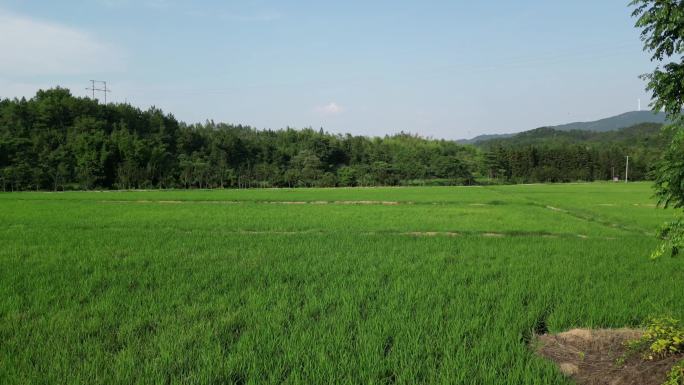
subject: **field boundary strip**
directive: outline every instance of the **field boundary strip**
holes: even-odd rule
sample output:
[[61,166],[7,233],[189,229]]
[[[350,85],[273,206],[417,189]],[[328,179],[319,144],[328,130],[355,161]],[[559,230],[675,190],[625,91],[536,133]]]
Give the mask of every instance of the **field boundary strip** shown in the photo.
[[542,204],[534,203],[532,204],[538,207],[542,207],[550,210],[556,212],[568,215],[581,220],[591,223],[595,223],[608,228],[620,230],[633,233],[638,233],[642,235],[652,236],[654,233],[648,231],[642,228],[633,227],[617,220],[608,220],[596,215],[590,215],[586,212],[579,210],[570,210]]
[[[595,213],[574,209],[569,209],[565,207],[558,207],[557,203],[552,204],[546,203],[541,203],[527,196],[521,194],[520,197],[528,202],[529,205],[552,211],[561,214],[568,215],[574,218],[590,223],[598,224],[607,228],[621,230],[626,232],[635,233],[642,235],[653,236],[654,233],[638,227],[633,227],[618,220],[608,220],[599,216],[595,215]],[[484,187],[488,190],[503,195],[503,193],[495,189]]]
[[[498,201],[484,202],[484,203],[465,201],[397,201],[375,200],[289,200],[285,201],[271,200],[96,200],[63,200],[69,202],[93,202],[105,204],[224,204],[228,205],[251,204],[278,205],[327,205],[350,206],[404,206],[408,205],[413,206],[435,206],[439,205],[446,206],[488,207],[502,205],[502,202]],[[45,200],[22,200],[25,201],[45,202]],[[513,204],[521,204],[519,203],[510,203]]]
[[386,206],[405,205],[412,205],[416,202],[408,201],[397,201],[353,200],[339,200],[331,201],[321,200],[281,201],[249,200],[99,200],[98,203],[113,203],[136,204],[156,203],[157,204],[263,204],[286,205],[382,205]]

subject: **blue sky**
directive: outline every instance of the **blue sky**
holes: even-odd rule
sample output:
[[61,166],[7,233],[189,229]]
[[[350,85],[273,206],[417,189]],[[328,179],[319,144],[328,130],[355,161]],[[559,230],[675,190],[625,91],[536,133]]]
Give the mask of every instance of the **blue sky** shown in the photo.
[[70,87],[75,95],[86,95],[89,78],[108,80],[113,101],[126,101],[144,108],[153,104],[188,122],[211,120],[252,125],[259,128],[320,127],[332,132],[381,135],[404,131],[432,137],[455,139],[490,133],[514,132],[547,125],[596,119],[636,109],[638,97],[647,105],[648,96],[638,76],[654,68],[643,51],[626,0],[410,1],[306,1],[66,0],[56,1],[0,0],[0,97],[31,96],[36,89],[59,85]]

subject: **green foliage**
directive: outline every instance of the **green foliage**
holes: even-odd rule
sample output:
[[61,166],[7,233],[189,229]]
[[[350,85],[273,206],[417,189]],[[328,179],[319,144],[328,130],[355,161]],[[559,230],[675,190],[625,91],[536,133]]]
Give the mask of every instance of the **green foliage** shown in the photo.
[[671,317],[652,318],[647,325],[643,335],[640,339],[629,343],[630,347],[634,350],[646,349],[644,356],[649,359],[653,359],[656,357],[663,357],[674,354],[684,353],[684,325],[679,321]]
[[506,180],[510,182],[557,182],[609,180],[614,176],[624,179],[626,155],[630,156],[629,180],[639,180],[650,179],[662,152],[666,149],[669,142],[669,135],[660,133],[661,125],[646,123],[612,132],[561,131],[550,128],[541,128],[519,134],[509,138],[488,141],[477,144],[487,152],[484,163],[486,169],[484,173],[493,178]]
[[115,104],[102,105],[89,99],[73,97],[68,90],[58,88],[39,92],[30,100],[0,100],[0,184],[3,190],[63,190],[73,186],[80,189],[103,188],[129,189],[155,187],[209,188],[222,187],[324,187],[364,185],[398,185],[410,180],[446,180],[449,185],[469,183],[477,169],[478,150],[449,141],[427,139],[403,133],[382,138],[330,134],[310,129],[258,130],[248,127],[210,122],[188,125],[154,108],[142,111],[129,105]]
[[587,136],[588,142],[569,142],[558,134],[543,143],[528,142],[543,131],[522,134],[499,146],[478,148],[460,145],[453,141],[427,139],[405,133],[379,138],[345,135],[335,135],[312,129],[257,130],[249,127],[211,122],[187,125],[155,108],[143,111],[129,105],[113,104],[102,105],[89,99],[73,97],[68,90],[58,88],[39,92],[30,100],[0,100],[0,185],[3,191],[29,190],[172,188],[383,186],[389,185],[470,185],[486,176],[486,183],[587,181],[611,178],[611,168],[622,164],[626,152],[632,156],[631,177],[635,180],[647,178],[654,155],[662,152],[661,143],[653,134],[653,126],[636,127],[617,134],[570,133],[581,138]]
[[678,255],[681,249],[684,248],[684,218],[681,217],[673,221],[667,223],[660,228],[657,235],[663,242],[652,252],[651,259],[657,259],[663,256],[674,256]]
[[672,139],[671,144],[666,148],[656,170],[656,181],[655,179],[656,193],[660,204],[665,207],[684,208],[684,130],[679,126],[670,126],[666,129],[671,133]]
[[[628,346],[632,352],[641,352],[646,360],[651,360],[684,353],[684,325],[678,320],[671,317],[652,318],[647,325],[643,335],[640,339],[628,342]],[[668,373],[667,378],[663,385],[684,385],[684,359],[674,365]]]
[[684,360],[681,360],[672,367],[668,374],[667,379],[662,385],[684,385]]
[[[655,188],[659,203],[665,207],[684,208],[684,134],[682,108],[684,104],[684,56],[684,2],[675,0],[633,0],[630,5],[636,7],[632,15],[637,18],[636,27],[641,29],[641,36],[645,50],[651,53],[651,60],[659,64],[652,73],[642,76],[648,81],[647,90],[651,91],[654,101],[652,106],[654,110],[664,110],[673,124],[667,127],[666,131],[672,139],[670,145],[664,152],[655,172],[656,178]],[[684,228],[681,218],[662,228],[659,235],[665,241],[651,254],[652,259],[668,254],[675,255],[684,244]]]
[[658,319],[654,319],[645,331],[643,338],[651,343],[650,348],[651,353],[662,356],[671,354],[682,353],[684,350],[684,329],[678,320],[671,318],[662,318]]
[[[651,53],[651,60],[660,63],[673,57],[679,59],[684,50],[684,6],[681,1],[673,0],[633,0],[629,5],[634,7],[633,16],[637,18],[636,27],[641,29],[641,38],[644,43],[644,50]],[[656,68],[653,73],[644,76],[648,81],[647,89],[653,93],[654,100],[653,109],[657,111],[663,109],[673,119],[679,118],[684,100],[684,89],[680,86],[684,79],[684,63],[678,62],[670,62]]]
[[641,37],[644,44],[644,50],[651,53],[651,60],[659,64],[652,73],[643,76],[648,81],[647,88],[652,94],[654,111],[664,110],[673,124],[668,130],[673,133],[672,144],[665,153],[657,171],[656,191],[661,204],[684,207],[684,152],[682,148],[684,133],[682,133],[682,108],[684,101],[684,65],[682,54],[684,54],[684,2],[673,0],[633,0],[630,5],[636,7],[632,15],[637,18],[636,27],[641,29]]

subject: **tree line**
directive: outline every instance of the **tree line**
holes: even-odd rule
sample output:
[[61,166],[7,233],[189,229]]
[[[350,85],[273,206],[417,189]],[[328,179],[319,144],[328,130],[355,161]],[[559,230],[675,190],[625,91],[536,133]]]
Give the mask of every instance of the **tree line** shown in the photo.
[[0,99],[0,181],[3,191],[39,190],[170,188],[322,187],[351,186],[440,185],[463,185],[492,182],[533,182],[608,179],[610,168],[620,166],[620,160],[628,153],[634,157],[634,179],[648,178],[651,159],[659,152],[653,144],[626,147],[620,144],[575,144],[571,146],[548,143],[498,143],[479,148],[447,140],[430,139],[404,133],[380,138],[326,133],[322,130],[304,129],[259,130],[246,126],[211,122],[186,124],[155,107],[144,110],[125,104],[102,104],[88,98],[74,97],[67,89],[55,88],[39,91],[30,99]]
[[671,135],[661,131],[662,124],[644,123],[616,131],[607,132],[575,131],[561,131],[550,128],[541,128],[521,133],[510,138],[492,140],[477,144],[484,150],[484,164],[488,177],[515,183],[590,181],[598,180],[625,179],[627,159],[629,155],[629,180],[651,179],[660,159],[661,152],[666,148],[671,139]]
[[186,124],[154,107],[144,111],[127,104],[101,104],[91,99],[75,97],[67,89],[57,88],[38,92],[32,99],[0,100],[0,180],[3,190],[30,190],[169,188],[365,186],[412,184],[472,184],[479,151],[450,141],[426,139],[404,133],[382,138],[332,134],[311,129],[256,130],[250,127],[220,123]]

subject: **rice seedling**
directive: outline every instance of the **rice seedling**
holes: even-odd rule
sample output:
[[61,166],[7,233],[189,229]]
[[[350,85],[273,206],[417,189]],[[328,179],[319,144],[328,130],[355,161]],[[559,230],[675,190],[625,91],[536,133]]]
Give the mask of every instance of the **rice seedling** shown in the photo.
[[0,193],[0,384],[53,383],[121,384],[142,383],[203,384],[547,384],[569,383],[554,365],[535,355],[527,346],[533,334],[572,328],[637,326],[656,313],[684,319],[684,265],[679,257],[652,261],[647,257],[656,245],[655,226],[673,214],[654,208],[648,184],[598,184],[477,187],[118,192]]

